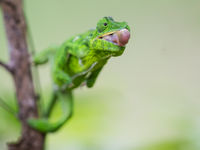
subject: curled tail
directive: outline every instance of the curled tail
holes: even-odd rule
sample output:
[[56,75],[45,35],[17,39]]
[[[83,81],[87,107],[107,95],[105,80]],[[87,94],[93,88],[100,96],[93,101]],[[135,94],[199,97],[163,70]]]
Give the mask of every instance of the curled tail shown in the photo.
[[28,120],[28,124],[33,128],[41,132],[46,133],[50,132],[54,132],[61,128],[65,123],[67,121],[71,118],[72,114],[71,112],[67,117],[64,118],[64,117],[60,120],[58,122],[52,123],[45,119],[30,119]]
[[61,102],[61,107],[62,105],[63,114],[59,121],[53,123],[46,119],[30,119],[28,120],[28,124],[33,128],[41,132],[46,133],[50,132],[54,132],[61,128],[72,116],[73,112],[73,101],[71,92],[64,93],[60,92],[59,91],[58,96],[58,97]]

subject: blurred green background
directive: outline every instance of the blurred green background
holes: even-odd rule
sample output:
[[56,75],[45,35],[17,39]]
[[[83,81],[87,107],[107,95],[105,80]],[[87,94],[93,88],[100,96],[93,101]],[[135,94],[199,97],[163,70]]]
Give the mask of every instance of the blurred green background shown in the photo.
[[[37,52],[52,45],[58,45],[73,35],[83,32],[91,28],[95,28],[97,21],[104,16],[112,16],[116,21],[127,21],[131,28],[131,38],[124,54],[120,57],[112,58],[101,73],[93,89],[88,89],[84,87],[75,91],[75,113],[72,120],[65,125],[59,132],[49,135],[47,139],[47,150],[64,150],[68,149],[73,150],[200,150],[200,144],[200,58],[200,0],[103,0],[70,0],[25,0],[25,11],[35,44]],[[20,131],[20,126],[18,121],[9,114],[0,108],[0,149],[6,149],[6,142],[15,140],[19,137]],[[15,106],[15,98],[13,84],[10,76],[0,67],[0,97],[4,98],[10,105]],[[51,83],[48,64],[39,68],[42,84],[43,98],[47,101],[51,88]],[[0,24],[0,60],[8,61],[8,53],[1,13]]]

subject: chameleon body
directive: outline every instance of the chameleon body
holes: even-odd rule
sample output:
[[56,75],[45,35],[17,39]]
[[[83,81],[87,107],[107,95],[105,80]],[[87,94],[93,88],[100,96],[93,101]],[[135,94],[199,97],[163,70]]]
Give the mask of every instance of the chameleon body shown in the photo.
[[[51,62],[52,80],[53,78],[54,89],[51,100],[43,118],[41,119],[29,119],[28,124],[33,128],[42,132],[53,132],[58,130],[72,115],[73,104],[72,101],[72,90],[82,85],[87,85],[87,87],[93,87],[94,84],[98,75],[110,57],[115,56],[120,56],[124,51],[126,43],[127,44],[130,37],[130,29],[126,22],[118,22],[114,21],[111,17],[104,17],[98,21],[96,29],[88,31],[82,34],[73,37],[63,43],[60,47],[56,48],[49,48],[43,51],[37,55],[33,58],[33,64],[38,65],[43,64],[49,61]],[[62,102],[63,110],[63,115],[58,122],[52,123],[48,121],[48,118],[54,105],[57,100],[59,100]]]

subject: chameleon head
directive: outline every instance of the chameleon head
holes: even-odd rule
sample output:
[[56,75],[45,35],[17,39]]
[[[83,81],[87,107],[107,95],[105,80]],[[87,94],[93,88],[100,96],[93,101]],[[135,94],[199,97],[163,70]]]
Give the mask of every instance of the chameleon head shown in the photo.
[[101,51],[105,52],[105,54],[112,56],[118,56],[122,54],[125,48],[125,46],[128,42],[130,37],[130,29],[126,22],[117,22],[112,19],[114,18],[109,17],[105,17],[100,20],[99,21],[97,24],[96,30],[95,30],[91,41],[90,42],[90,49],[96,50],[97,51]]

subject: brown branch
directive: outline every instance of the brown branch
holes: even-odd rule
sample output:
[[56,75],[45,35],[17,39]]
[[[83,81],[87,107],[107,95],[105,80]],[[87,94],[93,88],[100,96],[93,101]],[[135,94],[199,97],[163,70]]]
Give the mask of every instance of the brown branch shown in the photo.
[[[10,63],[12,67],[13,74],[12,75],[14,82],[16,91],[16,95],[19,107],[19,116],[22,126],[22,131],[20,139],[16,143],[8,144],[9,150],[43,150],[44,146],[45,135],[37,131],[30,128],[27,124],[27,119],[32,117],[37,118],[38,114],[36,102],[36,98],[32,79],[31,68],[29,60],[29,56],[27,43],[26,38],[26,21],[24,15],[23,9],[22,0],[0,0],[0,6],[2,10],[8,44],[10,55]],[[8,65],[1,63],[2,67],[9,69]]]
[[1,61],[0,62],[0,66],[1,66],[8,71],[8,72],[13,73],[13,70],[11,66]]

